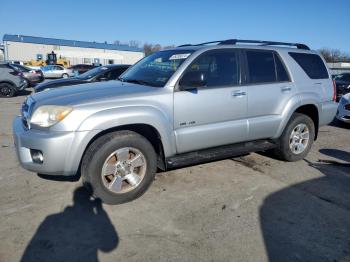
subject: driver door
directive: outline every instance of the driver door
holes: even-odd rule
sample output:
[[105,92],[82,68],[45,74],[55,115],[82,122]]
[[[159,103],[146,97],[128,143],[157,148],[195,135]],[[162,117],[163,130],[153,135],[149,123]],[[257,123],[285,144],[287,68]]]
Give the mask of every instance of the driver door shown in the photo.
[[247,140],[248,126],[246,117],[247,115],[247,91],[246,87],[241,86],[240,51],[236,49],[209,50],[197,57],[186,70],[183,76],[187,73],[199,72],[205,76],[206,82],[205,86],[182,91],[180,85],[174,95],[174,125],[177,149],[177,153],[182,153],[207,148],[230,144]]

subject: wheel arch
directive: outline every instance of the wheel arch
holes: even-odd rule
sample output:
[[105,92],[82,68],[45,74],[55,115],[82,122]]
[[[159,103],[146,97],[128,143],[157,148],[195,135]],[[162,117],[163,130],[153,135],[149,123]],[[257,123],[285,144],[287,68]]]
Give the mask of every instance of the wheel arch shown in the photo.
[[9,84],[15,87],[16,87],[15,83],[9,80],[2,80],[1,82],[0,80],[0,84]]
[[314,123],[315,129],[315,140],[317,139],[319,127],[319,109],[317,105],[317,103],[310,102],[304,103],[300,103],[300,102],[291,107],[286,107],[286,110],[283,115],[283,120],[280,126],[276,136],[275,135],[274,139],[278,139],[282,134],[287,125],[291,118],[294,113],[299,113],[304,114],[310,117]]
[[300,113],[306,115],[310,117],[314,123],[315,129],[315,136],[314,140],[316,141],[318,136],[319,122],[319,112],[317,107],[313,104],[306,104],[301,106],[300,106],[293,112],[296,113]]
[[147,124],[137,123],[135,124],[130,124],[113,127],[103,130],[102,130],[94,136],[90,140],[85,148],[80,161],[79,168],[86,152],[90,145],[99,138],[107,134],[117,131],[125,130],[128,131],[132,131],[146,138],[152,145],[157,155],[157,166],[162,170],[166,169],[165,161],[164,148],[162,141],[161,136],[158,130],[154,126]]

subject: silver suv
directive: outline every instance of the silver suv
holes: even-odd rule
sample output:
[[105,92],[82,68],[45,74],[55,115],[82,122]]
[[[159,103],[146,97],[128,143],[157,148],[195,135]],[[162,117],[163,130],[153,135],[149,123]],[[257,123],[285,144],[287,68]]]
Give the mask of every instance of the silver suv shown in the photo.
[[319,127],[332,122],[337,109],[335,89],[323,59],[314,51],[302,44],[244,40],[226,40],[195,45],[185,45],[173,49],[158,52],[146,57],[130,68],[116,81],[78,85],[74,88],[67,87],[31,95],[22,106],[22,116],[18,116],[13,122],[14,138],[19,160],[24,168],[38,173],[67,176],[81,174],[84,184],[91,188],[95,196],[112,205],[132,200],[142,195],[153,181],[157,168],[163,170],[243,154],[249,152],[271,150],[282,160],[295,161],[305,158],[317,136]]

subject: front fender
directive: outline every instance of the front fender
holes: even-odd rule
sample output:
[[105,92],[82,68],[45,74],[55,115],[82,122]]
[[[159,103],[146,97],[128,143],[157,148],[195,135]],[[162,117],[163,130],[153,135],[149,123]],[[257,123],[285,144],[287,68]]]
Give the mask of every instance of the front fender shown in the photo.
[[173,129],[173,123],[172,118],[170,118],[160,110],[156,108],[147,106],[132,106],[130,107],[107,109],[93,114],[83,121],[78,128],[78,131],[95,130],[99,130],[101,131],[121,126],[135,124],[146,124],[155,128],[160,135],[163,146],[165,157],[166,157],[176,154],[175,139]]

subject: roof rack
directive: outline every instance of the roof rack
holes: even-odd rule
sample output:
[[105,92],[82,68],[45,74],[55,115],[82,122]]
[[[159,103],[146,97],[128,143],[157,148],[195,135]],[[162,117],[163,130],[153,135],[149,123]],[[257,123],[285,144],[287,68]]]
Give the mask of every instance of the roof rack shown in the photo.
[[310,50],[310,49],[307,45],[299,43],[295,43],[279,42],[271,41],[251,40],[250,40],[230,39],[227,40],[213,41],[201,43],[199,44],[193,44],[195,45],[189,44],[181,45],[178,47],[193,46],[200,46],[205,45],[218,43],[216,44],[221,45],[235,45],[238,43],[257,44],[264,46],[276,45],[281,46],[294,46],[298,48],[299,49]]

